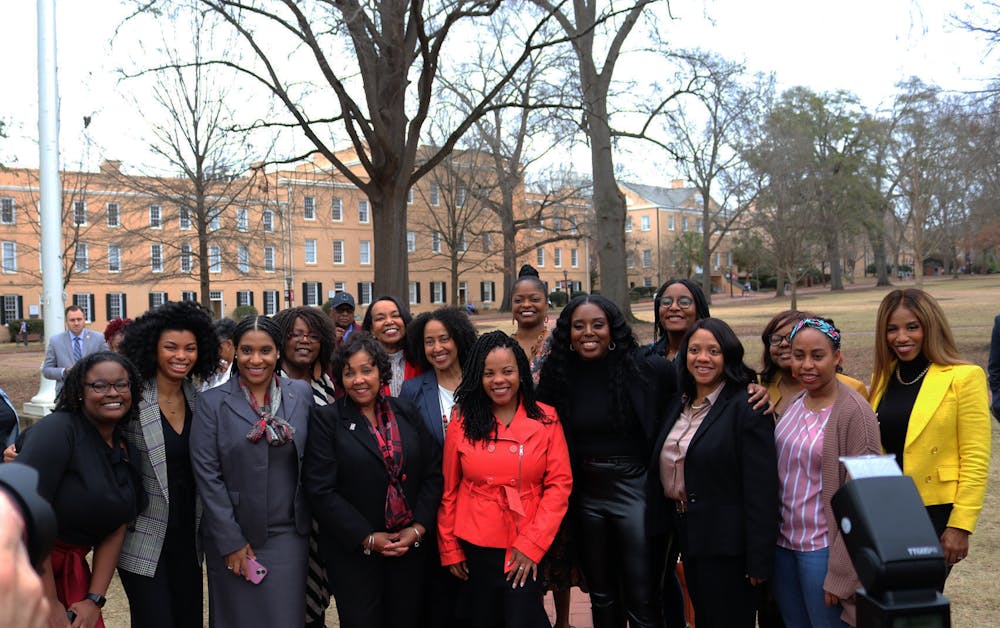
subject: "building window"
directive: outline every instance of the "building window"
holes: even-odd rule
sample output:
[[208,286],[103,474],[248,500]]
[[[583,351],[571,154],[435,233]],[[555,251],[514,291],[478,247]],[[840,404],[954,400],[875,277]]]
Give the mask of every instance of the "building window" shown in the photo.
[[275,272],[275,248],[272,246],[266,246],[263,248],[264,266],[265,272]]
[[358,217],[359,223],[364,224],[368,224],[370,221],[369,200],[365,199],[360,199],[358,205]]
[[643,282],[643,286],[647,288],[653,287],[652,278],[650,277],[644,277]]
[[249,223],[248,208],[237,208],[237,227],[238,231],[243,232],[247,232],[249,229]]
[[149,292],[149,305],[150,309],[158,307],[162,305],[167,302],[167,292],[158,291],[154,292]]
[[86,201],[74,201],[73,204],[74,224],[78,226],[85,225],[87,224],[87,210]]
[[109,320],[116,318],[123,318],[127,317],[126,304],[126,295],[123,293],[113,292],[106,295],[106,302]]
[[109,244],[107,248],[108,272],[116,273],[121,271],[121,249],[119,244]]
[[414,231],[407,231],[407,252],[412,253],[416,251],[416,235]]
[[574,248],[570,250],[571,264],[572,268],[577,268],[579,265],[578,249]]
[[317,247],[315,239],[305,239],[305,264],[317,264]]
[[278,312],[279,306],[279,294],[277,290],[263,290],[263,300],[264,309],[263,314],[266,316],[273,316]]
[[308,306],[320,306],[320,292],[321,290],[319,282],[303,282],[303,305]]
[[482,241],[483,253],[490,253],[492,244],[491,239],[491,235],[488,231],[482,234]]
[[536,264],[540,267],[544,267],[545,263],[545,250],[542,248],[537,248],[536,251]]
[[406,199],[407,204],[412,204],[413,202],[413,191],[411,186],[409,189],[408,187]]
[[632,217],[627,215],[625,225],[625,229],[624,227],[625,232],[631,232],[632,230]]
[[554,266],[558,268],[562,266],[562,251],[561,247],[554,248],[554,253],[553,257],[554,261]]
[[23,318],[23,298],[19,295],[3,295],[2,299],[3,311],[2,309],[3,323],[5,323]]
[[263,231],[269,233],[274,231],[273,216],[273,210],[264,210],[262,213],[262,221]]
[[116,202],[108,202],[106,205],[106,223],[108,227],[113,228],[120,227],[120,204]]
[[446,299],[445,294],[445,282],[437,281],[430,281],[430,291],[431,303],[445,303]]
[[441,233],[436,231],[432,232],[432,246],[431,248],[433,253],[441,253]]
[[570,230],[571,234],[577,234],[579,230],[577,223],[577,219],[574,217],[569,217],[568,219],[570,223]]
[[253,295],[252,291],[248,290],[238,290],[236,294],[236,303],[237,307],[242,306],[253,306]]
[[2,261],[0,261],[0,266],[4,273],[13,273],[17,272],[17,259],[16,242],[8,241],[4,241],[2,244]]
[[628,252],[626,258],[626,262],[627,268],[633,268],[635,264],[634,263],[634,254],[630,252]]
[[703,219],[699,218],[696,222],[696,229],[699,233],[703,232]]
[[0,224],[15,224],[14,198],[5,197],[0,199]]
[[675,216],[671,214],[668,218],[668,230],[673,231],[675,230]]
[[194,301],[194,302],[198,301],[198,296],[196,292],[192,291],[181,291],[181,300],[184,301]]
[[721,253],[716,251],[715,255],[715,259],[714,268],[718,269],[720,267],[721,263]]
[[85,273],[89,271],[89,247],[87,243],[76,243],[75,264],[75,272],[80,273]]
[[359,299],[358,304],[364,306],[371,305],[373,298],[373,286],[372,282],[359,282],[358,287],[358,297]]
[[642,264],[643,268],[652,268],[652,251],[649,249],[644,249],[642,252]]
[[180,230],[189,230],[192,228],[191,215],[191,211],[189,207],[185,206],[180,206],[178,210],[178,221]]
[[332,221],[339,222],[343,222],[343,206],[342,199],[338,197],[334,197],[331,202],[331,217]]
[[651,216],[641,216],[641,231],[651,231]]
[[222,207],[217,209],[212,209],[208,210],[209,217],[208,224],[208,231],[215,231],[221,229],[221,219]]
[[86,322],[94,322],[94,297],[92,293],[77,293],[72,296],[73,305],[80,307],[83,312]]
[[238,255],[237,266],[240,273],[248,273],[250,270],[250,257],[248,248],[242,244],[238,246]]
[[485,281],[481,283],[481,302],[493,302],[495,298],[495,282],[491,281]]
[[303,204],[304,218],[307,220],[315,220],[316,216],[315,209],[315,198],[311,196],[305,196],[303,200]]
[[222,272],[222,260],[221,247],[217,245],[208,246],[209,264],[209,272],[214,273],[218,273]]
[[371,242],[369,241],[363,240],[359,242],[359,263],[362,265],[371,265]]
[[410,281],[408,288],[409,298],[409,302],[411,305],[419,303],[420,295],[420,286],[419,282],[414,281]]
[[334,294],[346,291],[346,287],[345,282],[341,281],[335,281],[333,285],[334,285]]
[[687,232],[689,229],[688,217],[683,217],[682,222],[682,231]]
[[431,183],[429,189],[429,201],[431,206],[440,206],[440,185],[436,183]]
[[152,272],[162,272],[163,268],[162,248],[162,244],[152,244],[150,247],[150,266]]
[[162,207],[159,205],[149,205],[149,224],[150,228],[158,229],[162,228]]
[[458,186],[456,190],[456,207],[464,207],[466,201],[467,195],[467,190],[465,186]]
[[464,232],[460,234],[459,239],[458,248],[458,252],[463,253],[467,252],[467,242],[466,235]]
[[344,240],[335,240],[332,242],[333,256],[333,263],[340,265],[345,263],[344,244]]
[[192,270],[192,249],[190,245],[185,243],[180,246],[179,256],[180,260],[180,271],[183,273],[190,273]]

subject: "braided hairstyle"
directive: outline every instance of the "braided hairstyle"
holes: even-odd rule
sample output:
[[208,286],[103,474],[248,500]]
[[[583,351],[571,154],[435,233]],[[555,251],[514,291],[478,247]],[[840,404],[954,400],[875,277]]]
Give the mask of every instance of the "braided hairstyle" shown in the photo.
[[239,343],[243,335],[252,331],[260,331],[265,333],[270,337],[276,348],[277,360],[275,367],[275,374],[281,369],[283,340],[281,329],[271,318],[264,316],[247,316],[240,320],[233,331],[232,341],[237,350],[231,366],[232,374],[238,375],[238,367]]
[[520,401],[523,405],[529,418],[547,423],[552,421],[538,405],[528,360],[517,341],[502,331],[497,330],[481,335],[473,346],[463,369],[462,381],[455,392],[455,404],[462,409],[464,436],[472,442],[484,441],[494,439],[496,435],[496,422],[491,401],[486,392],[482,381],[486,357],[494,350],[507,349],[512,351],[518,368],[519,390]]
[[577,308],[588,303],[599,306],[606,316],[615,350],[608,353],[603,359],[613,361],[608,386],[608,395],[612,419],[616,428],[625,425],[625,418],[633,412],[627,391],[631,380],[645,382],[647,378],[637,364],[638,344],[622,312],[610,299],[601,295],[581,295],[571,300],[561,313],[552,332],[551,351],[542,366],[539,381],[539,398],[554,406],[559,416],[565,421],[573,415],[573,370],[582,363],[577,353],[572,350],[570,336],[573,316]]

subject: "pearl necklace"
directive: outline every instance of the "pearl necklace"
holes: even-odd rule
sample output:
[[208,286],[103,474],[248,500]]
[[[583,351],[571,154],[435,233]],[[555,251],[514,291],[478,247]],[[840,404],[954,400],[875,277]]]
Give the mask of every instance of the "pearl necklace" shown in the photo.
[[898,364],[895,371],[896,379],[901,385],[908,386],[912,385],[920,381],[926,374],[929,370],[930,366],[929,362],[926,367],[918,374],[916,378],[911,381],[907,382],[903,380],[900,373],[900,369]]

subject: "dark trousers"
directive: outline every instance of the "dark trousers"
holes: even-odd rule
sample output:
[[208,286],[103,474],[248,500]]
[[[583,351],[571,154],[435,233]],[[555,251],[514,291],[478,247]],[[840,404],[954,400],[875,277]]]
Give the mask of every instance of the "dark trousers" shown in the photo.
[[148,577],[119,569],[119,576],[129,601],[132,628],[184,628],[203,625],[203,585],[202,571],[197,559],[194,540],[194,530],[171,530],[167,532],[154,576]]
[[327,554],[327,563],[333,566],[328,574],[338,613],[341,628],[419,628],[421,621],[421,605],[425,588],[425,563],[428,553],[422,543],[420,548],[410,548],[404,556],[387,558],[377,554],[365,555],[359,550],[348,553]]
[[437,540],[434,530],[430,530],[425,536],[422,544],[427,546],[428,558],[425,564],[426,587],[423,603],[423,614],[422,627],[427,628],[463,628],[457,617],[456,608],[460,595],[460,588],[462,581],[452,575],[449,569],[441,566]]
[[697,628],[755,628],[755,592],[746,576],[745,557],[696,557],[684,556],[684,569],[689,592],[695,611],[695,617]]
[[590,594],[594,628],[623,628],[627,622],[633,628],[658,628],[662,625],[661,584],[665,548],[662,536],[651,537],[646,524],[646,465],[637,459],[615,459],[583,460],[573,489],[578,495],[576,513],[580,543],[580,558]]
[[513,588],[504,571],[505,549],[481,547],[463,542],[470,579],[461,587],[458,614],[462,625],[471,628],[551,628],[543,603],[544,590],[541,574],[534,580],[529,577],[523,587]]

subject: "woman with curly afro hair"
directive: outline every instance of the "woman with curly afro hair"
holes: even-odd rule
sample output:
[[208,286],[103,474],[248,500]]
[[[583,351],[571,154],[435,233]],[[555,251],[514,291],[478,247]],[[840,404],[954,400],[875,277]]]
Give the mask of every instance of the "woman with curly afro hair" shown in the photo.
[[650,462],[665,404],[676,390],[676,368],[664,358],[639,347],[620,309],[605,296],[591,295],[574,298],[561,312],[553,332],[551,351],[541,369],[538,399],[555,407],[565,430],[574,471],[574,489],[569,514],[576,538],[587,539],[579,548],[582,568],[590,593],[594,628],[618,628],[625,616],[633,628],[660,626],[662,619],[659,584],[663,566],[665,521],[655,519],[646,504],[656,498]]
[[147,312],[130,323],[119,352],[135,365],[142,379],[142,397],[138,399],[139,419],[127,425],[125,436],[138,453],[137,463],[143,474],[148,503],[126,535],[118,565],[120,577],[129,600],[133,626],[175,628],[202,624],[202,574],[195,548],[196,492],[189,451],[189,440],[197,393],[193,378],[205,379],[212,375],[217,365],[219,344],[209,312],[195,301],[165,303]]

